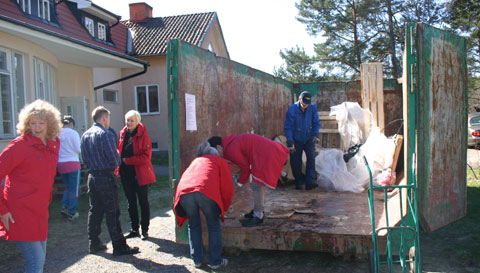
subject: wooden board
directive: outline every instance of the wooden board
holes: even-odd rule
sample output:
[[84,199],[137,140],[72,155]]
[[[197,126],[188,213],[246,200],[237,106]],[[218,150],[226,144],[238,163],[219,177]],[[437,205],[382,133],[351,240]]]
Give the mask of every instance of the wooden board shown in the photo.
[[382,63],[377,62],[373,63],[361,63],[361,86],[362,108],[368,108],[372,113],[375,125],[382,129],[386,128],[385,127],[384,100],[383,73],[383,67]]

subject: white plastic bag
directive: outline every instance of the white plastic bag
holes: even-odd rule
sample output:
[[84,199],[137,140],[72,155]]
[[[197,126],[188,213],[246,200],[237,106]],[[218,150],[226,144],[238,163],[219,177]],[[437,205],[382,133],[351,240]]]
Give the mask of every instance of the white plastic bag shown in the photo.
[[368,188],[369,180],[369,174],[363,160],[364,155],[367,159],[372,173],[374,185],[380,185],[377,176],[384,170],[391,168],[393,161],[393,157],[395,150],[395,143],[394,139],[388,138],[382,133],[378,127],[373,127],[366,142],[361,146],[358,153],[348,162],[347,167],[350,173],[362,181],[361,184]]
[[364,143],[369,135],[370,129],[373,124],[373,120],[371,112],[367,109],[362,109],[357,102],[342,102],[344,103],[335,106],[331,106],[330,115],[335,115],[337,120],[339,133],[342,139],[343,143],[343,150],[346,151],[350,147],[354,145]]
[[326,150],[321,150],[315,159],[315,166],[317,174],[317,182],[320,188],[322,188],[328,191],[341,191],[362,192],[363,188],[359,180],[347,171],[346,163],[343,158],[343,152],[338,149],[328,149]]

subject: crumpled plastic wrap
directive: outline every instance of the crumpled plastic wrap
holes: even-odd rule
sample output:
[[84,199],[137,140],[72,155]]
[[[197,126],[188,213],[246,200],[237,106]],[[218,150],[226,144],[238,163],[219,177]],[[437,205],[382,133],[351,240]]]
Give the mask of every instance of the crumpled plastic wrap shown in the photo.
[[369,135],[370,129],[373,125],[373,118],[371,113],[368,109],[364,109],[356,102],[344,102],[338,105],[330,107],[330,116],[335,115],[338,125],[338,130],[343,142],[343,150],[345,151],[350,147],[357,144],[361,144],[365,142]]
[[326,150],[321,150],[315,159],[315,164],[317,175],[317,182],[322,189],[329,191],[341,191],[362,192],[364,188],[360,183],[347,169],[346,163],[343,158],[343,152],[338,149],[328,149]]

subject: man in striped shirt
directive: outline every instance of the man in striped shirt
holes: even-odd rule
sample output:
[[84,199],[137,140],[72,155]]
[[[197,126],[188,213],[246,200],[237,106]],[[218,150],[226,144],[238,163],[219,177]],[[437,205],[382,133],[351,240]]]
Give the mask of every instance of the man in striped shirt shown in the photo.
[[81,152],[84,163],[89,167],[88,186],[89,190],[90,206],[88,217],[88,225],[89,253],[94,253],[105,250],[106,246],[102,244],[99,238],[103,216],[105,213],[108,230],[112,241],[113,249],[113,255],[127,255],[139,253],[138,247],[131,248],[126,244],[126,240],[122,232],[119,218],[120,214],[117,187],[115,180],[114,170],[120,163],[120,157],[116,149],[115,135],[109,130],[110,120],[110,111],[101,105],[93,110],[92,115],[94,123],[82,136],[81,141]]

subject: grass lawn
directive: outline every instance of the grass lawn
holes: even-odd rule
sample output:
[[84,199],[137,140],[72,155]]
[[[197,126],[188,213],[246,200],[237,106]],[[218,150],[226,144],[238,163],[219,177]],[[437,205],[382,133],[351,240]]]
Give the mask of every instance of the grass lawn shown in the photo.
[[[451,269],[458,268],[480,268],[480,261],[478,258],[480,255],[480,233],[478,233],[480,221],[480,180],[476,179],[471,170],[467,171],[467,216],[442,228],[431,233],[421,233],[421,244],[422,256],[426,256],[424,261],[430,260],[433,264],[438,259],[448,259],[452,265],[457,265]],[[476,169],[475,172],[480,179],[480,169]]]

